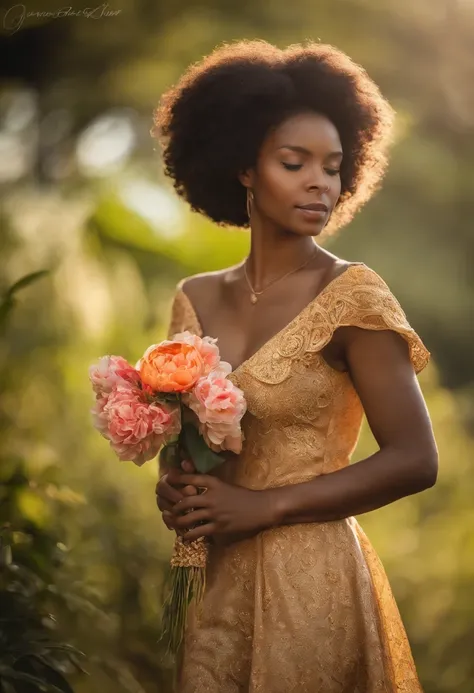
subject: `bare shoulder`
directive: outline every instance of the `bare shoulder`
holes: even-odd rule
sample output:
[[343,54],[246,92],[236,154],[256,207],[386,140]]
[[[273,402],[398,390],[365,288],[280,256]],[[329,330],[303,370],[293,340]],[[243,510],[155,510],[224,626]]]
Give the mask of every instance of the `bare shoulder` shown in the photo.
[[219,270],[217,271],[212,271],[199,273],[186,278],[180,283],[182,290],[187,294],[190,299],[197,297],[203,294],[211,293],[215,292],[222,283],[223,277],[228,270]]
[[362,265],[363,263],[356,261],[349,261],[335,255],[323,248],[320,253],[323,255],[323,262],[322,264],[325,269],[324,279],[320,288],[324,288],[325,285],[330,283],[340,275],[344,273],[353,266]]
[[209,311],[216,302],[222,297],[222,293],[225,286],[234,280],[235,276],[235,271],[239,264],[219,270],[199,273],[186,278],[180,283],[182,290],[187,296],[195,308],[198,315],[201,313],[200,306],[202,306],[202,313]]
[[204,273],[199,273],[186,278],[179,283],[183,291],[191,300],[198,295],[204,290],[212,288],[212,286],[216,284],[216,272],[202,272]]

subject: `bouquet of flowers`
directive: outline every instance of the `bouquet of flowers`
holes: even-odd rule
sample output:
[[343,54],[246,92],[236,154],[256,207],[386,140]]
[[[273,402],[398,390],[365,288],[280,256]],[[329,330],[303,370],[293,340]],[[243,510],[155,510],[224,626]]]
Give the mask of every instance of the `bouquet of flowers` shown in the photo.
[[[232,371],[231,364],[220,360],[217,338],[201,337],[187,331],[174,334],[173,338],[150,346],[134,367],[120,356],[105,356],[89,368],[89,376],[95,395],[95,403],[91,411],[94,427],[107,439],[120,460],[129,460],[140,466],[157,455],[163,447],[166,464],[180,466],[180,449],[187,449],[198,473],[208,473],[215,467],[225,461],[223,451],[241,452],[244,437],[240,424],[247,407],[243,392],[226,377]],[[177,537],[171,562],[171,590],[163,611],[163,637],[168,641],[168,649],[177,652],[185,630],[187,609],[192,598],[201,601],[205,586],[205,570],[208,547],[204,537],[186,545]]]

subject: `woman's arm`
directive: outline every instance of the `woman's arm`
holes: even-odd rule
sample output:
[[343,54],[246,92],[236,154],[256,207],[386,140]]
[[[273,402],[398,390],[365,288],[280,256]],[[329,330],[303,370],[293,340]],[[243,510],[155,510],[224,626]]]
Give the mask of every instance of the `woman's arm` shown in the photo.
[[[351,377],[380,450],[363,461],[304,483],[257,491],[225,483],[211,476],[180,475],[170,472],[170,482],[208,486],[208,493],[193,499],[185,499],[173,506],[173,526],[188,530],[194,523],[205,521],[203,525],[186,532],[186,539],[193,540],[200,536],[242,534],[248,536],[273,526],[310,522],[326,522],[364,513],[433,486],[437,479],[438,456],[429,416],[409,355],[406,341],[393,331],[370,331],[355,327],[343,327],[339,332]],[[195,510],[188,515],[183,514],[191,508]]]
[[394,331],[371,331],[356,327],[345,327],[338,330],[351,377],[364,409],[371,430],[381,450],[364,460],[332,473],[320,476],[309,482],[271,490],[275,524],[292,524],[298,522],[320,522],[340,519],[374,510],[398,499],[421,491],[434,485],[437,479],[438,453],[427,408],[409,357],[407,342]]

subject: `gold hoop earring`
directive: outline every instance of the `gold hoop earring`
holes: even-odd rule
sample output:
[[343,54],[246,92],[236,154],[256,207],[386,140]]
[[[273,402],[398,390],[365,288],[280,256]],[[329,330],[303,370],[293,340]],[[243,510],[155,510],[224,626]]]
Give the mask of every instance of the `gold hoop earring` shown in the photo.
[[254,196],[252,191],[248,188],[247,189],[247,212],[249,220],[250,220],[251,212],[251,204],[252,204],[254,200]]

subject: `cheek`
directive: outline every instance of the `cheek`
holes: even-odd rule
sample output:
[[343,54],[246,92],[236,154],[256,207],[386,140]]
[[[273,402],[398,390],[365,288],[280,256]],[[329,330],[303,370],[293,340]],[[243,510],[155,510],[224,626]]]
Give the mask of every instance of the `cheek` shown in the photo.
[[335,177],[335,179],[330,186],[330,191],[333,204],[335,205],[339,198],[341,194],[342,185],[340,177]]
[[260,199],[263,201],[269,201],[274,205],[278,206],[283,203],[289,198],[294,197],[294,192],[298,185],[297,177],[294,173],[292,177],[280,164],[275,164],[266,166],[264,177],[263,175],[261,179],[260,192]]

